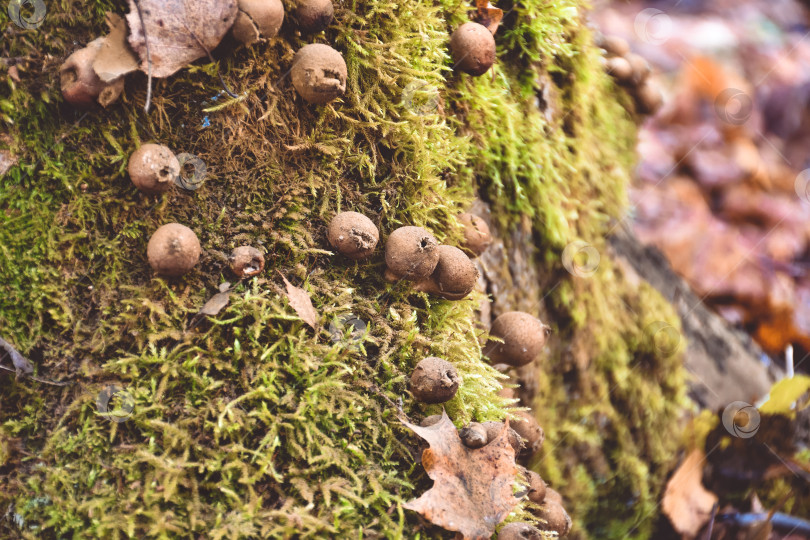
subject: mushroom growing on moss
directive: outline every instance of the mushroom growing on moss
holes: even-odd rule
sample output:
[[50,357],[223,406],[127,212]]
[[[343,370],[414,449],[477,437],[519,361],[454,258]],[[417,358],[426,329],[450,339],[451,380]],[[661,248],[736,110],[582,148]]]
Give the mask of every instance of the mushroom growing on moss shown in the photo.
[[454,68],[473,76],[481,76],[494,64],[496,52],[496,45],[492,33],[483,25],[473,22],[467,22],[454,31],[451,37],[450,44],[451,53],[454,63]]
[[347,76],[347,68],[341,53],[326,44],[307,44],[297,52],[293,60],[291,75],[293,84],[298,93],[308,102],[316,104],[323,104],[333,100],[345,93]]
[[284,7],[281,0],[239,0],[238,4],[239,10],[237,17],[232,27],[232,32],[235,38],[246,45],[251,45],[259,40],[275,37],[281,28],[284,18]]
[[128,164],[128,171],[131,181],[140,191],[150,194],[159,194],[169,190],[180,173],[180,164],[174,153],[166,146],[152,143],[148,143],[143,145],[131,154]]
[[334,7],[331,0],[299,0],[297,7],[295,9],[295,18],[299,28],[303,33],[310,34],[320,32],[327,28],[334,18]]
[[438,249],[439,245],[435,237],[422,227],[406,226],[397,229],[390,234],[386,244],[385,261],[391,277],[395,279],[403,278],[414,281],[421,281],[431,276],[439,262],[440,253]]
[[98,103],[105,108],[118,99],[124,88],[124,79],[120,77],[106,83],[99,78],[93,68],[93,62],[105,39],[99,38],[70,55],[60,67],[60,84],[63,97],[72,105],[77,107],[88,108]]
[[[487,433],[487,442],[489,443],[496,439],[503,429],[504,427],[504,422],[494,421],[489,421],[481,423]],[[520,435],[512,428],[511,423],[508,432],[508,440],[514,451],[516,456],[521,452],[523,445]]]
[[478,272],[474,264],[464,252],[454,246],[439,245],[437,249],[439,256],[438,262],[433,272],[429,278],[418,283],[415,289],[437,295],[449,300],[460,300],[467,296],[473,289],[478,279]]
[[248,278],[259,274],[264,270],[265,260],[263,254],[258,249],[251,246],[239,246],[232,251],[228,259],[229,265],[232,272],[239,278]]
[[550,329],[538,319],[525,312],[506,312],[495,319],[490,330],[490,336],[500,338],[502,342],[490,340],[484,351],[494,364],[501,363],[516,367],[523,366],[535,360],[541,353]]
[[379,240],[379,232],[375,224],[366,216],[356,212],[348,211],[337,214],[330,222],[327,233],[329,243],[339,252],[350,259],[357,260],[365,259],[371,256]]
[[492,236],[489,227],[484,219],[472,213],[464,213],[459,216],[459,221],[464,227],[464,247],[476,256],[482,255],[492,243]]
[[198,262],[201,251],[201,247],[198,238],[191,229],[178,223],[169,223],[158,228],[148,242],[147,251],[148,260],[154,271],[160,275],[168,277],[178,277],[190,271]]
[[544,537],[541,531],[530,524],[525,522],[513,522],[504,526],[499,533],[497,540],[544,540]]
[[534,471],[528,470],[524,470],[524,473],[528,486],[527,496],[529,500],[540,505],[543,502],[546,496],[547,487],[545,482],[539,474]]
[[459,431],[459,436],[465,446],[472,448],[479,448],[484,446],[488,443],[487,430],[482,424],[476,422],[472,422],[460,430]]
[[532,456],[541,448],[544,441],[544,431],[532,414],[526,411],[518,411],[516,414],[517,418],[511,421],[510,425],[515,431],[524,441],[524,446],[521,455],[526,456]]
[[570,531],[572,524],[571,518],[561,504],[551,500],[546,500],[536,514],[544,523],[538,526],[543,530],[556,532],[561,537],[567,535]]
[[460,379],[454,366],[445,360],[435,357],[427,357],[419,362],[413,372],[410,380],[411,392],[417,400],[431,404],[446,402],[454,397],[460,384]]

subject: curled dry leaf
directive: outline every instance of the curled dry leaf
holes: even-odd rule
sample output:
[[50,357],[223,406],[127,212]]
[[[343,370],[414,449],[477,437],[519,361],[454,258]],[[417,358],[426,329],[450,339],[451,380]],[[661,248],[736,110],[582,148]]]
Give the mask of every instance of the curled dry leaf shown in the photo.
[[98,77],[104,82],[111,82],[119,77],[138,69],[138,60],[127,41],[128,28],[125,20],[119,15],[110,12],[106,13],[106,20],[111,32],[105,37],[93,61],[92,66]]
[[303,289],[294,286],[282,275],[286,288],[288,300],[291,306],[302,320],[314,329],[317,329],[318,323],[318,314],[313,306],[309,294]]
[[667,484],[662,502],[663,511],[669,518],[675,530],[681,534],[694,538],[710,518],[713,506],[717,501],[717,496],[702,486],[703,467],[706,457],[701,449],[695,449],[687,457],[673,475]]
[[405,507],[421,514],[431,522],[448,530],[459,532],[466,540],[490,539],[498,524],[505,519],[519,501],[513,494],[513,487],[518,471],[515,461],[515,453],[508,439],[508,422],[494,440],[482,448],[468,448],[462,442],[457,430],[444,411],[441,420],[426,428],[403,421],[405,425],[429,443],[430,447],[422,453],[422,463],[429,477],[435,481],[433,487],[417,499],[407,503]]
[[473,10],[468,13],[470,19],[484,26],[494,35],[496,32],[503,18],[504,14],[502,10],[494,6],[487,0],[476,0],[476,10]]
[[21,354],[9,343],[0,337],[0,349],[6,352],[10,357],[16,371],[18,375],[22,374],[29,375],[33,373],[34,369],[30,361]]
[[[208,55],[218,44],[234,23],[238,12],[237,0],[136,0],[129,0],[130,11],[126,18],[130,28],[129,43],[141,59],[141,71],[149,72],[149,57],[151,57],[152,73],[154,77],[168,77],[195,60]],[[144,19],[142,24],[138,8]]]
[[219,292],[206,302],[198,314],[199,315],[215,316],[229,304],[231,291],[229,282],[224,282],[219,287]]

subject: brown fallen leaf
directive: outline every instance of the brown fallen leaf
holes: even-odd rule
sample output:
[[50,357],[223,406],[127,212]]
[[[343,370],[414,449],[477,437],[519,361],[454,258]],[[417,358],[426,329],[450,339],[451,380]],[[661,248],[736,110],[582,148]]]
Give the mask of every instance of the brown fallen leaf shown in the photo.
[[401,420],[409,428],[431,445],[422,453],[422,463],[430,478],[434,480],[434,486],[419,498],[405,504],[405,508],[418,512],[431,522],[448,530],[459,532],[466,540],[490,539],[498,524],[505,519],[519,501],[513,494],[513,487],[518,473],[514,450],[508,440],[508,420],[499,436],[485,446],[477,449],[467,448],[462,442],[455,427],[444,411],[441,420],[434,425],[423,427]]
[[238,11],[237,0],[129,0],[130,11],[126,17],[130,30],[129,43],[141,59],[141,70],[148,73],[151,56],[151,74],[155,77],[168,77],[195,60],[208,55],[219,43],[234,23]]
[[504,15],[502,10],[494,6],[487,0],[476,0],[476,10],[472,10],[468,13],[468,17],[472,20],[484,26],[494,35],[496,32]]
[[226,282],[221,284],[219,288],[220,292],[216,294],[206,302],[197,315],[217,316],[216,315],[229,304],[231,292],[230,283]]
[[667,515],[676,531],[681,534],[694,538],[705,524],[709,521],[713,507],[718,499],[715,494],[705,489],[702,483],[703,469],[705,458],[704,452],[700,449],[695,449],[687,457],[673,475],[667,484],[662,502],[663,512]]
[[314,329],[317,329],[319,316],[312,304],[309,294],[303,289],[293,286],[282,274],[282,278],[285,284],[288,300],[291,306],[302,320]]
[[92,67],[100,79],[105,82],[109,82],[138,69],[138,59],[127,42],[128,29],[126,21],[120,16],[109,11],[106,15],[106,21],[110,29],[93,61]]

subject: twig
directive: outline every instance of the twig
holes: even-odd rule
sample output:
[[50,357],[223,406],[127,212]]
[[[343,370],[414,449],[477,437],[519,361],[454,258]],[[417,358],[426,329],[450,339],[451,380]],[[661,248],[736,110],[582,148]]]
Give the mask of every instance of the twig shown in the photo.
[[[54,381],[38,377],[33,375],[28,374],[24,376],[38,382],[54,386],[63,387],[71,384],[71,382],[59,381]],[[18,373],[15,370],[1,364],[0,365],[0,369],[14,373]]]
[[146,27],[141,7],[138,0],[133,0],[138,12],[142,28],[147,57],[148,77],[146,102],[144,108],[145,113],[148,114],[151,102],[152,86],[152,64],[151,55],[148,38],[147,39]]
[[32,363],[15,349],[12,345],[0,337],[0,349],[5,350],[10,357],[15,368],[13,371],[19,375],[22,374],[29,375],[33,373],[34,369]]

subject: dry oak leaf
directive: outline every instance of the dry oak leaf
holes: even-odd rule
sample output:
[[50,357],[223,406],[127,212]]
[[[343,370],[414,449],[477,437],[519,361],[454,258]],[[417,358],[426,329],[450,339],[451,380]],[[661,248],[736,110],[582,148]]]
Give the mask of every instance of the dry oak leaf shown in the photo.
[[293,286],[282,274],[282,278],[285,284],[289,304],[303,321],[314,329],[317,329],[319,316],[313,305],[309,294],[303,289]]
[[476,10],[472,10],[468,12],[468,17],[472,20],[486,27],[493,35],[496,33],[504,14],[502,10],[494,6],[487,0],[476,0]]
[[710,518],[713,506],[717,501],[717,496],[702,486],[703,467],[706,457],[702,449],[695,449],[687,457],[673,475],[667,484],[662,502],[662,507],[677,532],[690,538],[694,538]]
[[[208,55],[219,43],[234,23],[238,11],[237,0],[129,0],[130,11],[126,18],[130,28],[129,43],[141,59],[141,71],[149,72],[149,57],[151,57],[152,75],[160,78],[169,76],[197,59]],[[143,20],[143,25],[138,9],[139,5]]]
[[428,427],[414,425],[402,420],[405,425],[429,443],[430,447],[422,453],[422,463],[429,477],[435,481],[433,487],[418,498],[405,504],[405,508],[418,512],[431,522],[448,530],[460,532],[464,539],[475,540],[490,538],[498,524],[505,519],[519,501],[513,494],[513,487],[518,473],[514,450],[508,440],[508,420],[499,435],[486,446],[476,449],[467,448],[462,442],[455,427],[444,411],[441,420],[437,423]]
[[119,77],[138,69],[138,60],[131,49],[127,41],[127,34],[128,30],[126,22],[122,17],[114,13],[106,12],[106,20],[111,32],[105,37],[92,63],[93,69],[101,80],[105,82],[111,82]]

